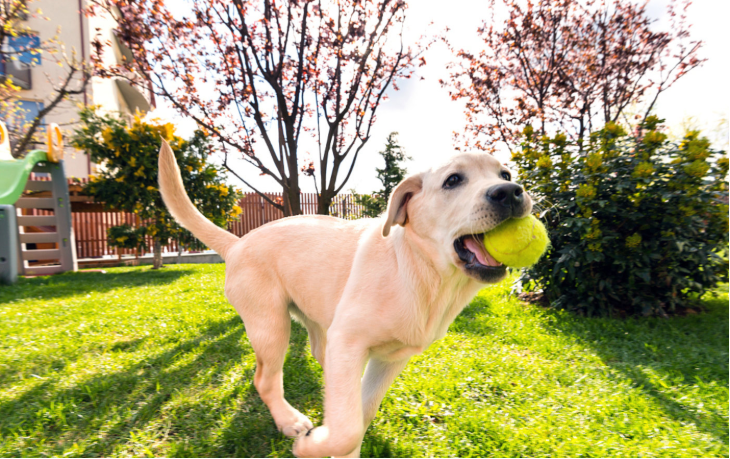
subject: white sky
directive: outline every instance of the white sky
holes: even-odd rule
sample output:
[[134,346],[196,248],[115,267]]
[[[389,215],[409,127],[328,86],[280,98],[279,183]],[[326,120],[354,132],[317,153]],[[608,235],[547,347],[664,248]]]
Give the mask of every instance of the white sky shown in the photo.
[[[446,89],[439,86],[438,79],[448,77],[446,66],[453,58],[444,44],[436,43],[426,56],[428,65],[420,69],[413,79],[399,82],[400,91],[389,91],[390,100],[380,107],[370,141],[362,150],[352,175],[343,191],[353,189],[361,193],[368,193],[380,188],[375,169],[382,166],[381,151],[390,132],[398,131],[400,144],[413,159],[405,164],[410,172],[417,172],[427,168],[453,153],[452,136],[453,131],[462,131],[465,121],[461,103],[452,101]],[[709,58],[703,67],[693,70],[659,98],[656,113],[666,119],[671,133],[680,135],[684,124],[691,119],[694,127],[717,131],[718,122],[725,120],[724,139],[717,142],[719,148],[727,148],[727,119],[730,102],[729,82],[730,68],[727,51],[729,30],[727,23],[730,11],[730,1],[697,0],[688,10],[692,38],[705,41],[699,56]],[[476,30],[481,21],[490,17],[487,0],[411,0],[406,21],[411,34],[419,35],[433,22],[433,32],[449,27],[448,39],[458,48],[475,49],[479,46]],[[258,170],[240,161],[235,165],[236,171],[262,191],[281,191],[278,185],[272,178],[259,176]],[[666,0],[650,0],[648,8],[649,15],[658,19],[657,28],[666,30]],[[172,111],[161,106],[153,115],[176,120],[183,133],[195,127],[189,121],[176,119]],[[301,177],[302,192],[314,192],[312,179]],[[231,178],[230,182],[249,192],[237,179]],[[500,159],[506,162],[508,157],[504,154]]]

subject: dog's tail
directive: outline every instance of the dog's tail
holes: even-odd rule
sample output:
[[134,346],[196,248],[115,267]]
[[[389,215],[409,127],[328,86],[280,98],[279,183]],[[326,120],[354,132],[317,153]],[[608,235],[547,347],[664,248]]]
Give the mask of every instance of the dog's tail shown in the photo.
[[172,150],[166,141],[162,140],[159,158],[159,165],[158,180],[162,197],[168,209],[177,222],[190,231],[200,240],[215,251],[225,260],[227,251],[234,242],[239,241],[238,237],[217,226],[200,213],[191,201],[185,191],[179,168]]

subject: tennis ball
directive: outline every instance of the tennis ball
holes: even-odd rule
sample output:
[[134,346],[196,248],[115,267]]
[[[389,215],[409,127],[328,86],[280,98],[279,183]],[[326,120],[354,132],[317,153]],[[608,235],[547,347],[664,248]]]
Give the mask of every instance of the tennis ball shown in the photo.
[[548,234],[543,224],[535,217],[531,215],[526,217],[517,219],[510,219],[485,234],[484,239],[485,247],[494,259],[508,267],[517,268],[522,268],[534,265],[545,252],[549,244]]

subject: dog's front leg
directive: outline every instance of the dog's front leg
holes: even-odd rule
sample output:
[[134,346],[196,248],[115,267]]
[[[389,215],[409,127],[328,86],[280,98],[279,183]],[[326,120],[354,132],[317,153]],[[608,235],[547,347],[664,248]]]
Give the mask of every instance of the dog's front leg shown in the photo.
[[[376,357],[372,357],[368,362],[362,382],[363,424],[363,435],[375,417],[385,394],[395,379],[402,371],[408,363],[409,359],[404,359],[392,362],[388,362],[381,360]],[[356,448],[345,457],[355,458],[360,457],[360,450],[362,442],[362,437]]]
[[374,357],[368,363],[363,379],[362,387],[363,413],[364,428],[367,429],[370,424],[375,417],[385,394],[397,376],[402,372],[409,360],[408,358],[392,362],[388,362],[380,360]]
[[328,334],[327,351],[325,357],[324,377],[325,381],[324,416],[323,425],[312,430],[307,434],[298,438],[293,447],[293,453],[298,457],[316,457],[345,456],[358,448],[363,436],[363,411],[361,395],[361,377],[363,368],[368,357],[368,347],[361,342],[360,334],[333,331]]

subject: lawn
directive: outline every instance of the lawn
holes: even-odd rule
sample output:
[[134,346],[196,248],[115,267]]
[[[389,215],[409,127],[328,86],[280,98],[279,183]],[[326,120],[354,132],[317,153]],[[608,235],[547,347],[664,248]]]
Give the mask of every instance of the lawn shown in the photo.
[[[509,283],[484,289],[452,326],[448,336],[414,359],[390,389],[363,445],[363,456],[435,456],[510,457],[515,456],[728,457],[728,286],[703,300],[704,314],[666,319],[588,319],[523,303],[509,296]],[[108,269],[108,273],[71,273],[50,277],[20,280],[16,286],[0,287],[0,456],[290,456],[292,441],[278,433],[268,412],[251,385],[256,362],[240,320],[223,296],[223,265],[179,265],[152,272],[148,267]],[[322,372],[310,354],[304,328],[295,325],[285,369],[285,388],[289,401],[318,423],[322,416]]]

